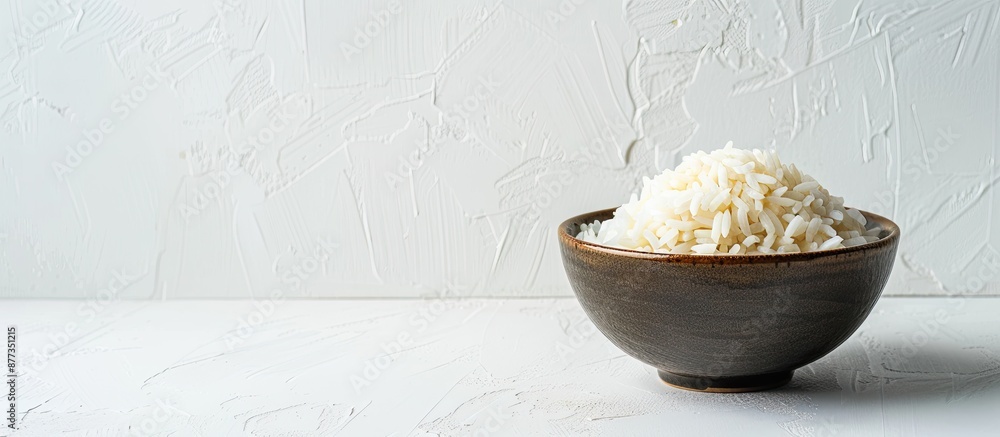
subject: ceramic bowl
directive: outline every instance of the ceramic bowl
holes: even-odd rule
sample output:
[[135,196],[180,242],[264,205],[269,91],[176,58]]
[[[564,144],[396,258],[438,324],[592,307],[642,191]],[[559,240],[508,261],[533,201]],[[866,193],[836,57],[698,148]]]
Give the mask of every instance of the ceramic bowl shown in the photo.
[[562,223],[557,231],[565,270],[578,299],[589,318],[612,343],[635,358],[656,368],[662,381],[679,388],[712,392],[747,392],[778,387],[788,382],[796,369],[822,357],[840,345],[862,324],[880,295],[892,268],[900,234],[899,227],[884,217],[864,212],[869,228],[876,225],[882,229],[878,240],[855,247],[794,254],[722,255],[656,254],[604,246],[575,239],[580,224],[612,218],[613,208],[576,216]]

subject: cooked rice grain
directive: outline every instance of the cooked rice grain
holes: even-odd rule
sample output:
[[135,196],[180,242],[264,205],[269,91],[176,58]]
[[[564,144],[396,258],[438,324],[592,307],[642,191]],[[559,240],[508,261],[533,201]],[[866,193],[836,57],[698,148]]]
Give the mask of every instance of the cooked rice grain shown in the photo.
[[866,229],[866,219],[858,210],[845,208],[841,197],[833,196],[816,181],[792,165],[783,165],[775,151],[734,149],[730,141],[724,148],[710,153],[700,152],[684,157],[680,165],[651,179],[643,178],[642,193],[632,195],[630,201],[616,210],[612,219],[582,225],[577,238],[598,244],[657,253],[739,254],[804,252],[849,247],[878,239],[878,229]]

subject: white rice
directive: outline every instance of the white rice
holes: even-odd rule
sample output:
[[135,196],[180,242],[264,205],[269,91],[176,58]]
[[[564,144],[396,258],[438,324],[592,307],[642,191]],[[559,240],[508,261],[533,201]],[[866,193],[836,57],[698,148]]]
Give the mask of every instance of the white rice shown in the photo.
[[849,247],[877,240],[880,228],[866,229],[866,220],[858,210],[845,208],[841,197],[832,196],[816,181],[793,166],[784,166],[774,151],[734,149],[730,141],[724,148],[710,153],[698,152],[683,158],[683,162],[674,170],[667,170],[651,179],[644,177],[642,192],[616,210],[612,219],[582,225],[577,238],[604,245],[655,253],[739,254],[802,252]]

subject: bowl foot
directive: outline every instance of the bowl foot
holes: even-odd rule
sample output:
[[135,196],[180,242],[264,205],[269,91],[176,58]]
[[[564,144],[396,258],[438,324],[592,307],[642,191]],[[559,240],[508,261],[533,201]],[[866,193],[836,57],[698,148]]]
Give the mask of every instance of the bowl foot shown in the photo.
[[664,371],[658,369],[658,374],[662,381],[673,387],[693,391],[717,393],[734,393],[767,390],[783,386],[791,380],[794,370],[765,374],[744,376],[722,377],[705,377],[682,375]]

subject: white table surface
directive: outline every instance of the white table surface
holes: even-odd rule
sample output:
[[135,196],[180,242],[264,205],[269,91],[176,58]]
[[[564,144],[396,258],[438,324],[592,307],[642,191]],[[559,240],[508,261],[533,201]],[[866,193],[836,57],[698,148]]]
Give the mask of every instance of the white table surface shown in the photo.
[[170,435],[174,436],[449,435],[702,435],[746,434],[812,436],[889,435],[998,435],[1000,428],[1000,298],[883,298],[862,328],[834,353],[798,371],[788,387],[768,392],[740,394],[702,394],[673,389],[658,381],[655,370],[623,354],[596,331],[574,299],[459,300],[282,301],[257,309],[252,301],[121,302],[41,301],[0,301],[0,325],[17,325],[19,365],[17,412],[20,431],[0,430],[0,435]]

